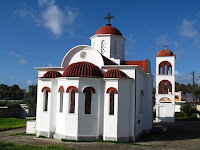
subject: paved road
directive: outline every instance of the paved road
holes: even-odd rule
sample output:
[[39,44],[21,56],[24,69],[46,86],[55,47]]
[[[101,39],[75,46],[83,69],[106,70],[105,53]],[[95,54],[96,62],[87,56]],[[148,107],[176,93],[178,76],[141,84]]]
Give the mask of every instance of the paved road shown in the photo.
[[[120,149],[121,150],[131,150],[135,149],[142,150],[157,150],[164,149],[162,150],[168,149],[185,150],[192,149],[196,150],[200,150],[200,121],[177,121],[176,123],[172,124],[161,124],[169,128],[168,129],[167,131],[163,133],[155,133],[155,132],[148,134],[146,134],[139,138],[136,143],[141,144],[141,145],[118,144],[113,143],[95,142],[61,142],[60,140],[43,138],[37,138],[34,136],[9,136],[12,134],[25,132],[25,128],[21,128],[7,131],[4,131],[0,132],[0,141],[5,142],[10,142],[16,144],[21,144],[36,145],[40,146],[51,145],[55,145],[64,144],[67,148],[71,149],[72,148],[83,150],[105,150],[109,149],[116,150]],[[162,147],[161,145],[165,145],[167,147]],[[144,146],[147,145],[149,146]]]

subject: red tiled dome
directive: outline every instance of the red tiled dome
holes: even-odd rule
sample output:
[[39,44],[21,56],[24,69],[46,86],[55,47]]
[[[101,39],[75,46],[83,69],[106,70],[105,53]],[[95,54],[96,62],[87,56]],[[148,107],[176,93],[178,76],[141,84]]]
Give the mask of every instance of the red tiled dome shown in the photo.
[[174,55],[173,52],[167,49],[163,49],[165,50],[161,50],[158,54],[158,56],[173,56]]
[[117,69],[111,69],[113,70],[109,70],[104,74],[104,78],[128,78],[125,73]]
[[112,26],[107,26],[109,25],[101,27],[98,31],[97,29],[97,32],[95,34],[95,35],[98,34],[108,34],[121,35],[122,36],[121,32],[116,28]]
[[76,62],[78,63],[74,63],[68,66],[65,70],[63,74],[64,77],[92,77],[99,78],[103,77],[103,76],[99,67],[91,63],[87,62]]
[[53,78],[62,77],[62,74],[56,71],[50,71],[46,72],[43,76],[43,78]]

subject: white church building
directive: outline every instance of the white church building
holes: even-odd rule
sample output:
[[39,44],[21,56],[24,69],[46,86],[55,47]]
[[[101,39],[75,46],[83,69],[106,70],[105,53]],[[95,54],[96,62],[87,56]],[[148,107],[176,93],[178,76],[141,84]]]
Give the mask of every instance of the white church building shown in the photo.
[[[126,61],[124,56],[125,52],[125,38],[119,30],[110,24],[110,13],[107,18],[109,23],[102,27],[90,38],[91,42],[91,46],[87,45],[78,45],[69,50],[62,60],[61,67],[44,67],[36,68],[38,71],[37,107],[35,124],[27,123],[27,133],[35,132],[36,136],[44,136],[49,138],[81,140],[89,140],[100,139],[124,142],[131,141],[135,141],[143,132],[149,132],[152,127],[153,121],[153,102],[152,97],[153,81],[153,77],[151,73],[151,67],[150,62],[148,59],[140,61]],[[31,130],[31,125],[33,125],[34,130]]]

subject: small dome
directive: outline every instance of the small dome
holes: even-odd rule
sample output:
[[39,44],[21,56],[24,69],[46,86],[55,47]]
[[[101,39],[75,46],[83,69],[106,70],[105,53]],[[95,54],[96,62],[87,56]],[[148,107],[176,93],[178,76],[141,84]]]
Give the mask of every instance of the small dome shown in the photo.
[[92,77],[99,78],[103,77],[103,76],[99,67],[91,63],[87,62],[76,62],[78,63],[74,63],[68,66],[65,70],[63,74],[64,77]]
[[173,56],[174,55],[173,52],[167,49],[163,49],[165,50],[161,50],[158,54],[157,56]]
[[121,35],[122,36],[121,32],[116,28],[112,26],[106,25],[108,26],[104,26],[99,29],[95,34],[95,35],[98,34],[108,34]]
[[104,78],[128,78],[125,73],[117,69],[111,69],[113,70],[109,70],[104,74]]
[[56,71],[50,71],[46,72],[43,76],[43,78],[53,78],[62,77],[62,74]]

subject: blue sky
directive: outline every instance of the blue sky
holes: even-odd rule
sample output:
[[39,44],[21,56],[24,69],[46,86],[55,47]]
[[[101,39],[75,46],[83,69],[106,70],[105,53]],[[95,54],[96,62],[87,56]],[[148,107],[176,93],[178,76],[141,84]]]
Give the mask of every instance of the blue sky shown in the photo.
[[89,0],[37,0],[0,0],[0,17],[1,21],[0,26],[0,66],[1,70],[0,77],[0,83],[9,85],[18,84],[22,88],[28,88],[28,85],[37,83],[37,72],[34,67],[56,66],[59,67],[64,56],[71,48],[77,45],[90,45],[89,37],[95,34],[98,29],[106,24],[105,17],[109,11],[115,18],[111,20],[112,25],[119,29],[126,39],[126,60],[139,60],[150,59],[152,68],[152,74],[155,74],[155,57],[160,50],[164,49],[162,46],[166,43],[176,56],[176,78],[179,83],[187,83],[192,82],[192,76],[189,74],[195,71],[195,81],[199,83],[200,67],[200,0],[195,0],[191,1],[187,0],[137,0],[129,1],[125,0],[121,1],[113,1],[103,0],[99,1]]

